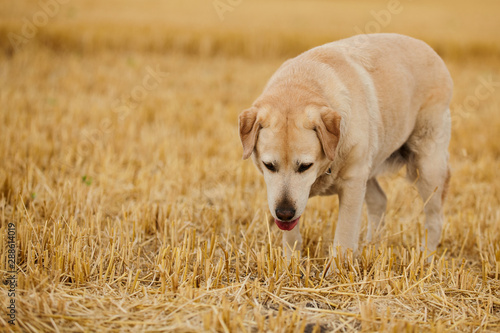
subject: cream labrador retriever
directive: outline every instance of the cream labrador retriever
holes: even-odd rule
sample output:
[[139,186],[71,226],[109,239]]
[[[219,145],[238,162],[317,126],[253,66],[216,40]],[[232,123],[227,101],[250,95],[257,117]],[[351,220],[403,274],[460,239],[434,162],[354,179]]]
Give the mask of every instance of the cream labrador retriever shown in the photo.
[[368,216],[368,239],[383,220],[387,199],[376,178],[380,173],[407,165],[407,177],[416,183],[420,196],[426,203],[425,208],[427,236],[423,246],[434,252],[439,243],[444,219],[442,207],[449,181],[448,152],[451,125],[449,108],[453,83],[443,60],[424,42],[397,34],[373,34],[355,36],[314,48],[284,63],[270,79],[261,95],[250,108],[239,115],[239,129],[243,150],[243,160],[251,157],[266,181],[269,207],[278,227],[283,230],[283,247],[288,261],[292,254],[291,249],[300,250],[302,241],[297,225],[310,196],[339,194],[339,213],[333,245],[334,252],[349,249],[357,251],[361,224],[362,206],[366,201]]

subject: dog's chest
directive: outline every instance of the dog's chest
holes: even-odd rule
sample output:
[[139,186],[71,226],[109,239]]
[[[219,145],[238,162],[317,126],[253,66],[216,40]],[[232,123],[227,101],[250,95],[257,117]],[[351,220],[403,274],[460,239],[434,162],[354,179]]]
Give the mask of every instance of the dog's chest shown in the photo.
[[310,193],[310,197],[319,195],[320,196],[326,196],[331,195],[338,194],[338,190],[339,188],[334,179],[333,175],[326,174],[317,178],[313,184]]

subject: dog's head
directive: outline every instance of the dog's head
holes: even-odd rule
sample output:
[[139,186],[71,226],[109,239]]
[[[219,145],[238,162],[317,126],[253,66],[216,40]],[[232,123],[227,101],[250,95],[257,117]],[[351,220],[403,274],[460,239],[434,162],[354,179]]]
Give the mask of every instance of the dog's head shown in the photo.
[[288,108],[284,110],[270,104],[254,104],[254,106],[242,112],[239,117],[239,130],[243,148],[243,159],[252,158],[259,171],[263,174],[267,186],[268,202],[270,210],[279,228],[283,230],[292,230],[296,225],[305,208],[310,193],[311,187],[318,177],[325,173],[334,158],[340,135],[340,115],[329,107],[319,104],[306,104],[292,109]]

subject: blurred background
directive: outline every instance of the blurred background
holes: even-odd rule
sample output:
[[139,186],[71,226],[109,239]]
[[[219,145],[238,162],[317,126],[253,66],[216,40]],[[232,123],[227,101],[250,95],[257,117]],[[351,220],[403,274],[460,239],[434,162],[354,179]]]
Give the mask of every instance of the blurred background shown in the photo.
[[104,1],[47,0],[43,1],[1,1],[2,49],[13,50],[9,33],[16,34],[59,51],[70,50],[82,52],[95,52],[105,50],[170,53],[177,52],[201,56],[231,55],[248,57],[291,56],[314,46],[360,33],[397,32],[425,40],[439,51],[443,56],[498,55],[498,16],[500,4],[494,0],[484,0],[479,2],[446,0],[437,2],[428,0],[302,1],[271,1],[219,0],[197,1],[190,0]]
[[[226,240],[226,249],[246,241],[247,249],[271,243],[280,247],[280,232],[272,226],[267,236],[267,207],[264,181],[249,161],[241,161],[242,152],[237,129],[237,115],[259,95],[267,80],[283,61],[317,45],[362,33],[395,32],[423,39],[442,56],[456,82],[452,104],[453,131],[450,152],[452,179],[446,210],[447,220],[439,253],[458,260],[466,259],[474,272],[484,272],[485,261],[493,267],[500,262],[500,177],[500,93],[500,0],[441,0],[288,1],[262,0],[106,0],[0,0],[0,229],[5,230],[7,221],[17,221],[19,238],[18,259],[21,271],[19,287],[27,292],[19,300],[24,304],[19,318],[45,331],[51,323],[44,297],[29,297],[62,285],[58,302],[69,302],[77,287],[84,283],[112,314],[122,309],[105,298],[119,293],[122,281],[103,288],[99,267],[116,264],[116,276],[136,274],[144,288],[156,287],[158,267],[168,243],[175,247],[188,230],[196,230],[199,240],[208,242],[214,234]],[[396,175],[381,180],[388,195],[387,227],[375,245],[414,246],[422,236],[422,203],[415,188]],[[326,258],[337,218],[337,198],[312,198],[300,223],[306,250],[310,248],[312,257]],[[110,327],[98,306],[80,303],[87,317],[90,313],[105,327]],[[248,257],[247,271],[257,270],[256,257]],[[58,318],[57,327],[71,326],[71,320]],[[416,318],[410,308],[404,315],[411,321]],[[441,306],[451,313],[455,309],[446,302]],[[122,255],[121,260],[113,256],[115,250]],[[138,296],[137,302],[152,302]],[[351,299],[354,308],[360,303]]]

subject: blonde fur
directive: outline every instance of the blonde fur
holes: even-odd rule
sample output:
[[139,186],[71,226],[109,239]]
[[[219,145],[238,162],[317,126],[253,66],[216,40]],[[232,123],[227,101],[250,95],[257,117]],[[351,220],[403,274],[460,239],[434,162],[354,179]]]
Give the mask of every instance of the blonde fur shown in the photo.
[[[250,109],[240,115],[240,133],[246,157],[251,154],[254,162],[266,181],[269,207],[279,226],[286,228],[289,222],[280,219],[280,212],[286,208],[290,222],[296,222],[304,210],[309,196],[338,194],[340,203],[338,220],[333,248],[357,250],[363,200],[367,205],[369,218],[368,239],[383,220],[387,199],[376,178],[382,172],[395,170],[407,164],[409,177],[419,175],[417,186],[423,200],[428,202],[425,208],[428,237],[426,246],[433,252],[438,245],[444,217],[442,207],[449,178],[448,156],[447,149],[450,138],[449,104],[452,92],[452,81],[446,66],[436,53],[424,42],[405,36],[394,34],[372,34],[353,37],[314,48],[284,63],[270,79],[263,92]],[[301,237],[297,227],[284,233],[283,239],[285,252],[289,260],[291,254],[290,249],[300,249]],[[310,165],[306,171],[300,171],[304,165]]]

